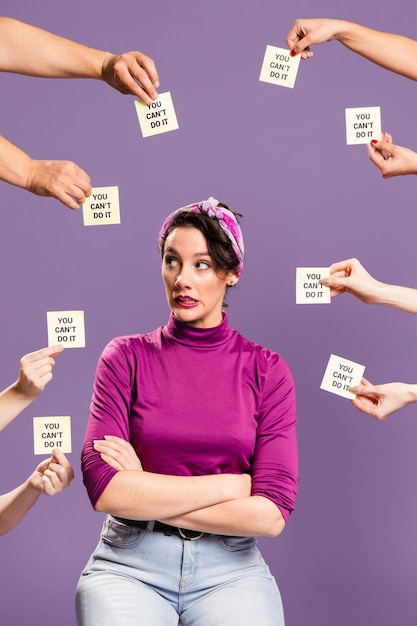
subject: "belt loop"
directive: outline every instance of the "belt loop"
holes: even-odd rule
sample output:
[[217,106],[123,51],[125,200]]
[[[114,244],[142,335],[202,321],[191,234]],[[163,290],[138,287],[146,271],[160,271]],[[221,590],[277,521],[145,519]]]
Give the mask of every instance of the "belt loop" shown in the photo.
[[146,527],[146,532],[153,532],[155,523],[155,520],[149,520]]

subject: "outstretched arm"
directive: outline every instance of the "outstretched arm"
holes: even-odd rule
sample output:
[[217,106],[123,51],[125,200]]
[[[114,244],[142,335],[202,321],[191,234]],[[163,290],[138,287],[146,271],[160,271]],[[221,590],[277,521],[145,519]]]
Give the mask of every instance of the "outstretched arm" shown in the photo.
[[379,420],[384,420],[393,413],[410,404],[417,402],[417,384],[409,384],[398,382],[377,385],[373,385],[367,380],[363,378],[360,385],[351,389],[356,395],[352,402],[359,410],[368,414]]
[[302,58],[306,59],[313,56],[312,45],[330,41],[337,40],[351,50],[371,61],[387,69],[417,81],[417,42],[405,36],[374,30],[358,24],[342,20],[323,18],[297,19],[292,26],[286,38],[287,44],[294,54],[301,53]]
[[7,425],[40,395],[48,382],[52,379],[52,370],[55,363],[54,357],[58,356],[64,348],[60,345],[56,345],[25,355],[20,361],[20,369],[18,379],[11,385],[0,393],[0,430],[4,429]]
[[0,496],[0,535],[5,534],[18,524],[28,511],[36,502],[41,494],[49,495],[51,496],[61,492],[68,486],[74,477],[73,469],[63,453],[58,450],[53,450],[52,456],[39,464],[31,476],[22,484],[6,494]]
[[365,269],[357,259],[353,258],[347,260],[335,263],[330,266],[330,276],[322,279],[320,282],[330,288],[332,297],[339,295],[345,292],[350,293],[362,301],[368,304],[376,304],[383,305],[398,309],[412,313],[417,314],[417,289],[383,283],[373,278]]
[[5,138],[0,135],[0,180],[14,185],[41,196],[54,197],[71,209],[77,209],[91,193],[91,184],[89,175],[73,162],[65,161],[35,160]]
[[159,81],[158,74],[153,60],[140,52],[134,51],[118,55],[94,49],[56,35],[44,30],[8,17],[0,17],[0,71],[17,73],[34,76],[52,78],[90,78],[103,80],[122,93],[134,95],[149,104],[156,98]]

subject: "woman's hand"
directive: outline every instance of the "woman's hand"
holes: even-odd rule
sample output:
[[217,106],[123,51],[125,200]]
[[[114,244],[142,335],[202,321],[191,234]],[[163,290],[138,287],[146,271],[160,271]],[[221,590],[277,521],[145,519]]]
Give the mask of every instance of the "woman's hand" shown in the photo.
[[103,440],[94,440],[94,449],[100,453],[101,459],[113,468],[119,471],[122,470],[136,470],[143,471],[141,463],[132,445],[124,439],[114,436],[106,435]]

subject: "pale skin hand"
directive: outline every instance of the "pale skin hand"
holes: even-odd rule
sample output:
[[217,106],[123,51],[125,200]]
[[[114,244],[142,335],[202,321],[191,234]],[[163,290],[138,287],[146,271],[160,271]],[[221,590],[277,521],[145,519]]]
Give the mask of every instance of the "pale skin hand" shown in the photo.
[[367,379],[363,378],[359,386],[351,388],[351,391],[357,394],[352,402],[359,410],[372,416],[378,420],[384,420],[393,413],[410,404],[417,402],[417,386],[399,382],[389,383],[378,385],[372,385]]
[[301,53],[302,59],[308,59],[314,55],[309,46],[333,40],[338,40],[349,49],[384,68],[417,81],[417,41],[400,35],[378,31],[348,21],[323,18],[314,19],[297,19],[292,26],[286,38],[287,44],[293,55]]
[[132,470],[143,471],[143,470],[140,460],[133,447],[130,443],[116,436],[105,436],[104,440],[94,440],[94,449],[100,453],[101,459],[116,470]]
[[[165,523],[184,528],[218,534],[244,536],[251,535],[276,536],[284,529],[285,523],[280,511],[271,501],[263,497],[250,495],[251,486],[250,477],[246,475],[240,475],[246,483],[244,491],[235,498],[207,506],[203,506],[178,515],[164,516],[149,516],[152,518],[156,517]],[[134,449],[129,442],[114,436],[106,436],[104,441],[100,440],[94,441],[94,449],[99,452],[102,460],[119,471],[128,470],[134,470],[142,472],[142,467]],[[235,475],[238,480],[239,475]],[[166,477],[170,479],[174,477]]]
[[388,178],[400,175],[417,174],[417,153],[407,148],[392,144],[392,136],[384,131],[381,141],[371,143],[366,145],[369,158],[379,169],[383,178]]
[[319,280],[322,284],[330,288],[332,298],[345,292],[350,293],[365,303],[371,303],[375,302],[381,284],[371,276],[357,259],[354,258],[335,263],[330,266],[330,276]]
[[74,210],[79,208],[79,205],[84,203],[87,197],[91,195],[92,191],[90,178],[86,172],[73,162],[69,161],[52,161],[32,160],[27,182],[25,189],[37,195],[56,198],[69,208]]
[[17,525],[42,494],[52,496],[59,493],[69,486],[74,477],[73,469],[69,462],[61,451],[54,449],[50,458],[41,462],[29,478],[22,484],[11,491],[0,496],[0,535],[5,534]]
[[52,496],[61,492],[68,487],[74,477],[74,470],[64,454],[58,449],[54,449],[50,458],[43,461],[39,464],[33,473],[28,479],[30,486],[41,494]]
[[371,276],[357,259],[353,258],[347,260],[335,263],[330,266],[330,276],[319,280],[322,284],[330,288],[332,297],[339,295],[345,292],[350,293],[362,301],[368,304],[377,304],[386,306],[415,314],[417,314],[417,289],[383,283],[375,279]]
[[327,42],[334,39],[340,27],[340,21],[336,20],[315,18],[317,19],[296,19],[286,37],[286,42],[290,50],[297,54],[301,52],[301,57],[306,60],[315,54],[310,48],[311,45]]
[[63,350],[62,345],[56,345],[25,355],[20,361],[19,378],[11,385],[0,393],[0,430],[6,427],[15,417],[41,394],[47,384],[53,377],[52,370],[55,364],[55,357],[59,355]]
[[107,54],[102,66],[102,77],[108,84],[122,93],[125,94],[135,95],[146,103],[149,104],[158,97],[157,89],[159,86],[159,77],[153,60],[149,57],[139,52],[128,52],[121,55],[115,55]]
[[87,173],[74,163],[69,161],[51,161],[35,160],[5,138],[0,135],[0,179],[6,182],[41,196],[56,198],[70,209],[77,209],[92,192],[90,178]]

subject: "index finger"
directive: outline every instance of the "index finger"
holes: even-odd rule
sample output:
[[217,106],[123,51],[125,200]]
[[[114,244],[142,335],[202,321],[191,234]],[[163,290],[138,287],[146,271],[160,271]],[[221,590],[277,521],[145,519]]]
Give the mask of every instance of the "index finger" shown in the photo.
[[292,50],[295,44],[298,43],[299,39],[298,34],[298,29],[297,22],[294,22],[291,28],[286,37],[286,42],[290,50]]
[[349,259],[345,260],[333,263],[330,267],[330,275],[334,274],[338,272],[346,272],[347,269],[351,270],[352,264],[352,259]]
[[56,463],[61,466],[68,469],[72,467],[71,464],[65,455],[62,451],[56,448],[54,448],[51,457],[50,462],[55,463]]
[[147,74],[152,82],[154,87],[159,87],[159,76],[154,61],[149,57],[145,55],[141,55],[141,61],[142,59],[141,66],[145,69]]
[[56,345],[49,346],[25,355],[21,358],[24,359],[28,362],[34,362],[42,359],[48,357],[53,357],[57,356],[64,350],[64,346],[60,344],[54,344]]

